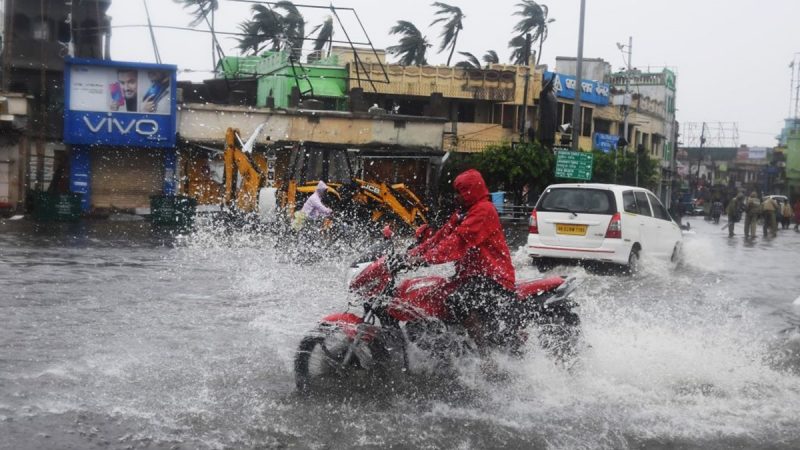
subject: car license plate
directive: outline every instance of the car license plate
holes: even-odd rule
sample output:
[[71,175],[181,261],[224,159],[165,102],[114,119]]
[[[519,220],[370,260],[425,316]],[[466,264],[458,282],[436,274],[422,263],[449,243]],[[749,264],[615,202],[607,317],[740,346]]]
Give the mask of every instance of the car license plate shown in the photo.
[[571,235],[584,236],[586,233],[587,225],[558,224],[557,224],[556,225],[556,234]]

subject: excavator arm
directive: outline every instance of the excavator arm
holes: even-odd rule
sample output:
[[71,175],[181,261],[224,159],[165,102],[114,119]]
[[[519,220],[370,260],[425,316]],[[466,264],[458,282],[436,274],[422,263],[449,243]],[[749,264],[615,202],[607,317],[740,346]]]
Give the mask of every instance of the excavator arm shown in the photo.
[[242,150],[238,137],[238,129],[229,128],[226,132],[224,156],[223,154],[225,176],[223,202],[226,207],[249,213],[257,210],[259,191],[263,184],[265,179],[266,160],[260,155],[248,155]]

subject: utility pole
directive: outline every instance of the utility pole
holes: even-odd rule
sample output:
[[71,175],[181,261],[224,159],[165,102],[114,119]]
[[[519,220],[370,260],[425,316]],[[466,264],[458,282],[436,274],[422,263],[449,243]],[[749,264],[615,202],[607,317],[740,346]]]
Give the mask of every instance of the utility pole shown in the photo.
[[628,118],[630,105],[629,103],[632,99],[629,100],[630,90],[631,63],[632,53],[632,37],[629,37],[628,50],[628,54],[626,67],[625,84],[625,98],[623,102],[624,106],[624,137],[627,142],[628,139]]
[[694,192],[697,193],[697,186],[699,182],[700,176],[700,166],[703,159],[704,158],[703,151],[704,144],[706,140],[704,136],[706,125],[703,121],[701,131],[700,144],[697,167],[696,176],[694,187]]
[[579,150],[579,139],[581,132],[581,105],[583,52],[584,32],[585,0],[581,0],[580,7],[579,33],[578,40],[575,95],[572,123],[572,150]]
[[520,124],[520,143],[524,143],[526,139],[526,131],[527,111],[528,95],[530,75],[530,65],[531,43],[531,34],[527,33],[525,37],[525,45],[524,49],[526,53],[525,60],[525,69],[524,84],[523,101]]

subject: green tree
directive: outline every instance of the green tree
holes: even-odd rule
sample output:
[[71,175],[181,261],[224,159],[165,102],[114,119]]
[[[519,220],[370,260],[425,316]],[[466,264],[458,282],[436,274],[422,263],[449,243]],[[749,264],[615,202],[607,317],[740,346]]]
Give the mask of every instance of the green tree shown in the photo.
[[[548,25],[556,20],[548,17],[548,7],[543,4],[539,4],[533,0],[523,0],[516,5],[519,9],[513,14],[521,17],[520,21],[515,25],[514,31],[520,34],[515,38],[521,38],[524,46],[525,34],[531,33],[531,42],[539,42],[539,50],[536,59],[536,64],[539,64],[541,58],[543,43],[548,38]],[[512,46],[513,39],[509,44],[510,47],[515,48],[519,46]],[[519,45],[519,39],[515,42]]]
[[509,143],[487,147],[484,151],[473,155],[471,161],[474,167],[481,172],[491,191],[501,190],[511,193],[516,203],[523,203],[522,192],[526,184],[532,192],[540,192],[553,182],[555,159],[553,154],[538,143],[537,142],[511,146]]
[[637,168],[638,165],[638,185],[653,190],[657,187],[658,180],[659,164],[657,160],[650,158],[645,152],[638,154],[638,164],[636,160],[637,154],[630,152],[620,151],[615,159],[614,153],[606,153],[597,150],[593,152],[593,174],[592,181],[602,183],[614,183],[626,185],[635,185]]
[[398,45],[388,47],[387,51],[392,54],[399,56],[399,64],[404,65],[427,65],[426,52],[431,45],[415,25],[410,22],[403,20],[399,20],[396,25],[390,29],[390,34],[394,35],[397,34],[401,36]]
[[456,47],[458,37],[460,32],[463,28],[463,19],[466,17],[460,8],[440,2],[435,2],[430,5],[440,9],[434,14],[438,17],[430,24],[432,26],[438,23],[444,23],[442,32],[440,35],[441,41],[439,49],[439,53],[450,47],[450,52],[446,64],[449,66]]

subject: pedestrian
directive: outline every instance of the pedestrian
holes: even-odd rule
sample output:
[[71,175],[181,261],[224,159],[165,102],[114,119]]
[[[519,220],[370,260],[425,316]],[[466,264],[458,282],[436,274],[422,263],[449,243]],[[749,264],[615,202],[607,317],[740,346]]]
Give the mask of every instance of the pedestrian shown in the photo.
[[800,231],[797,226],[800,226],[800,198],[798,198],[795,203],[794,206],[794,211],[795,225],[794,230],[796,231]]
[[778,212],[778,206],[774,198],[767,196],[763,201],[761,206],[763,222],[763,234],[765,237],[769,235],[774,237],[777,233],[776,213]]
[[761,204],[755,191],[753,191],[747,200],[745,206],[745,238],[749,237],[756,238],[757,221],[761,211]]
[[788,200],[783,203],[781,212],[782,218],[782,229],[787,230],[791,222],[792,216],[793,218],[794,213],[790,204]]
[[729,202],[727,206],[726,213],[728,217],[728,223],[729,237],[734,237],[734,228],[735,224],[739,219],[739,208],[744,199],[744,193],[739,193],[738,195],[732,198]]

